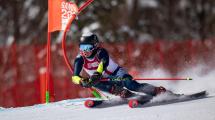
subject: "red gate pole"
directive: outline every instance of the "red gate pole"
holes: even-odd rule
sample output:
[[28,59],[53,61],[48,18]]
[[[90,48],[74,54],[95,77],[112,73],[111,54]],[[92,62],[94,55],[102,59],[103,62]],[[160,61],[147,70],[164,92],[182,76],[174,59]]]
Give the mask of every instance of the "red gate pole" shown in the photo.
[[45,95],[45,99],[46,103],[49,103],[49,97],[50,99],[49,91],[49,87],[50,73],[50,64],[51,60],[50,62],[51,50],[50,51],[51,42],[51,34],[49,31],[47,34],[47,54],[46,69],[46,77],[45,88],[46,86],[45,91],[46,89]]
[[40,86],[39,84],[40,88],[40,102],[42,103],[46,103],[46,76],[47,76],[46,72],[46,68],[40,68],[39,75],[40,76],[39,80],[41,80],[39,82]]
[[[78,10],[78,13],[77,14],[73,14],[71,18],[70,17],[68,24],[67,22],[66,28],[63,33],[62,42],[63,55],[65,62],[67,66],[71,72],[72,73],[73,73],[73,69],[72,66],[69,61],[66,53],[66,48],[65,43],[66,37],[66,33],[72,22],[80,12],[84,9],[90,4],[94,1],[93,0],[89,0],[83,4]],[[100,92],[95,88],[89,88],[89,89],[92,93],[93,95],[97,97],[101,97],[102,93]]]

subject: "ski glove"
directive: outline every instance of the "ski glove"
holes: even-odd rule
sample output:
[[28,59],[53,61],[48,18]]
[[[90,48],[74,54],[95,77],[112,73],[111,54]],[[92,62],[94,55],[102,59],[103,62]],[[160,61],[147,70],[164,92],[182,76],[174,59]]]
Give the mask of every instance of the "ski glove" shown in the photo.
[[88,78],[82,78],[80,82],[80,85],[83,87],[88,88],[92,86],[91,84],[91,80]]
[[88,88],[93,86],[97,84],[98,83],[102,76],[99,72],[95,72],[90,78],[82,78],[80,82],[80,84],[83,88],[84,87]]
[[92,84],[97,84],[100,80],[102,78],[102,74],[98,72],[94,72],[92,76],[91,75],[90,80],[94,83]]

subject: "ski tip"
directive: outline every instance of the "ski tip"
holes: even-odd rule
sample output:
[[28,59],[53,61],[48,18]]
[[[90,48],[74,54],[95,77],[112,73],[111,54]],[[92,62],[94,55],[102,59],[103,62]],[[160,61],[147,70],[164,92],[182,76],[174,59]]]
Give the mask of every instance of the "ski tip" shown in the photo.
[[138,106],[138,101],[134,99],[130,100],[129,101],[128,105],[130,108],[134,108]]
[[85,107],[90,108],[92,108],[94,105],[94,101],[92,100],[86,100],[84,103]]

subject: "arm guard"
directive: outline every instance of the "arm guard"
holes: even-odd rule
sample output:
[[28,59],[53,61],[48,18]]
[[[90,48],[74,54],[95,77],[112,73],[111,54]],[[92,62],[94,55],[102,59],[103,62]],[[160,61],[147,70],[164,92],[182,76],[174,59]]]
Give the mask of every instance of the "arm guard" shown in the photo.
[[101,74],[102,74],[103,70],[104,72],[104,67],[102,66],[104,66],[102,61],[101,61],[98,66],[97,70],[96,71]]

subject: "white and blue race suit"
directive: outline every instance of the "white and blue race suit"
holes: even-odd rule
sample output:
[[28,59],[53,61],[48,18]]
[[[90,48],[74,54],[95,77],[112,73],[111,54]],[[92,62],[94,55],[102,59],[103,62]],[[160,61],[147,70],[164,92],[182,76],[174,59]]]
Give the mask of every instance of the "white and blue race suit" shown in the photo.
[[80,71],[81,73],[82,69],[91,77],[98,67],[99,63],[102,61],[104,64],[104,70],[102,74],[103,77],[109,79],[108,81],[101,81],[98,83],[93,86],[105,92],[110,92],[113,86],[116,85],[127,88],[127,89],[132,91],[143,92],[150,95],[154,95],[155,94],[154,91],[155,87],[149,84],[145,83],[139,83],[133,80],[132,76],[130,75],[121,67],[115,62],[112,60],[107,51],[103,48],[99,48],[90,56],[92,57],[87,58],[79,54],[76,58],[74,62],[74,72],[73,76],[80,76]]

